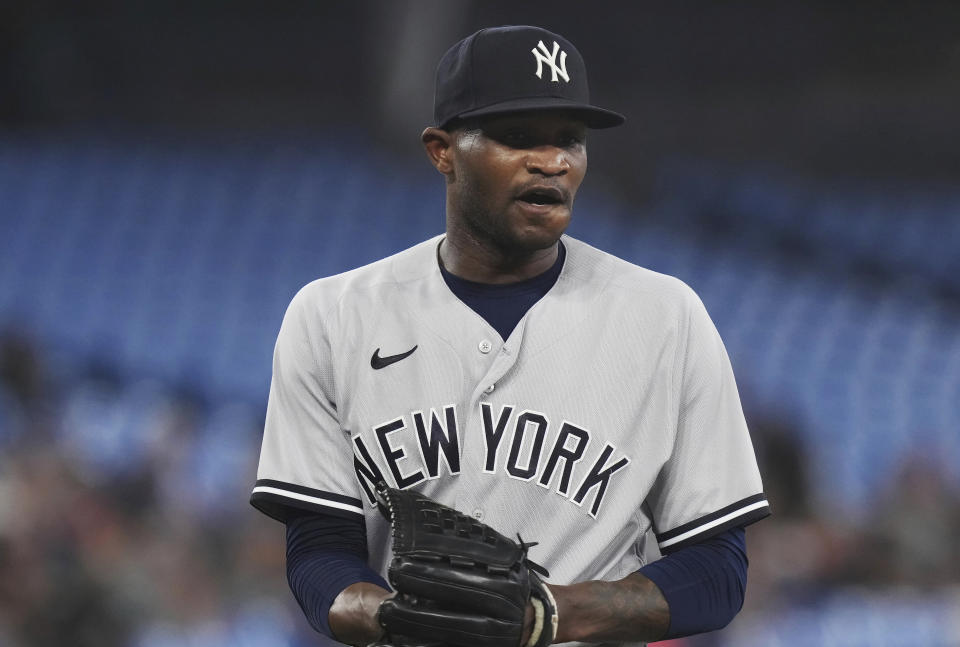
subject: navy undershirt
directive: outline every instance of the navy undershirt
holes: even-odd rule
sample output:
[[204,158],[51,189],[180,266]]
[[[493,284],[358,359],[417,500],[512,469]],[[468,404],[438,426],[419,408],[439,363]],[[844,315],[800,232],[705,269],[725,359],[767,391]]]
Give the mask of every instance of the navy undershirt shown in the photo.
[[[746,587],[747,563],[744,528],[735,527],[693,545],[684,547],[638,570],[652,580],[662,592],[670,608],[670,628],[664,638],[680,637],[725,627],[742,607]],[[387,582],[369,567],[364,520],[297,511],[287,521],[287,577],[291,589],[312,627],[321,633],[333,637],[328,622],[329,609],[336,596],[346,587],[356,582],[370,582],[389,590]],[[441,266],[442,277],[456,296],[486,320],[505,340],[530,308],[549,291],[559,277],[565,258],[565,249],[561,242],[557,260],[549,270],[528,280],[504,285],[481,284],[456,277]]]
[[513,330],[529,309],[551,289],[560,275],[566,255],[565,248],[561,241],[559,245],[558,257],[549,270],[529,279],[509,284],[489,284],[473,282],[453,275],[441,265],[441,273],[448,286],[457,297],[487,321],[500,335],[506,341]]
[[663,638],[677,638],[724,628],[742,608],[746,587],[748,560],[746,554],[745,528],[737,526],[695,544],[684,547],[638,570],[655,583],[667,601],[670,613],[669,631]]
[[293,510],[286,522],[287,577],[289,586],[311,626],[322,634],[333,637],[328,621],[329,610],[335,597],[344,589],[357,582],[370,582],[390,591],[390,585],[377,573],[369,567],[365,525],[362,519],[347,519],[336,516]]

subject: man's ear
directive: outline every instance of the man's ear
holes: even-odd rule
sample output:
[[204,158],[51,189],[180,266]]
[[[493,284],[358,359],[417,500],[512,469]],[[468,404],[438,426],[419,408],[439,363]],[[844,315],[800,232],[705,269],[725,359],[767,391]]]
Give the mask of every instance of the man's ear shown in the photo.
[[434,127],[428,127],[423,132],[421,136],[421,140],[428,158],[437,170],[445,175],[449,176],[453,169],[452,155],[453,149],[453,136],[450,132]]

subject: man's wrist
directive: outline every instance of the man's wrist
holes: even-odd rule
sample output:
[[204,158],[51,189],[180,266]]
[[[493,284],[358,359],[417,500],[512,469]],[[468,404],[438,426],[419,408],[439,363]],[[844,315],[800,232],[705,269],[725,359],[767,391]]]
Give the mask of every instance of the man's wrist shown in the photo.
[[395,594],[373,583],[359,582],[346,587],[335,599],[329,610],[329,625],[334,638],[338,641],[353,645],[366,645],[376,642],[382,638],[384,633],[378,619],[380,603]]
[[643,575],[634,573],[621,580],[612,582],[592,581],[563,586],[557,585],[550,586],[558,607],[559,624],[555,639],[556,643],[575,641],[586,642],[610,641],[627,642],[657,640],[667,633],[670,621],[669,608],[662,594],[654,583]]

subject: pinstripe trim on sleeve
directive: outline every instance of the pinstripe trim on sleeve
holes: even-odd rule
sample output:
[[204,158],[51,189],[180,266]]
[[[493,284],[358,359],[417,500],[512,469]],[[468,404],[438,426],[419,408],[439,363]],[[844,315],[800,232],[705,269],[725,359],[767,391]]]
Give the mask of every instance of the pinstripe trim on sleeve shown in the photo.
[[673,529],[656,535],[661,553],[666,554],[688,545],[694,544],[735,526],[745,526],[771,515],[770,509],[765,495],[761,493],[743,499],[702,517]]
[[356,498],[271,479],[257,479],[249,501],[253,506],[265,514],[282,522],[286,520],[292,508],[348,518],[362,517],[364,512],[362,501]]

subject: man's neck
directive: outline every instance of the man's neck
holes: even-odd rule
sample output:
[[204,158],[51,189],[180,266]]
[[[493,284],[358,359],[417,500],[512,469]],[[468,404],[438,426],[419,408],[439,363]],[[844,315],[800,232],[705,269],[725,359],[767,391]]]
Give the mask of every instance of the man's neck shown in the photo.
[[464,240],[452,235],[448,235],[441,243],[438,253],[440,261],[444,268],[453,275],[476,283],[499,284],[514,283],[535,277],[550,269],[556,261],[558,253],[558,242],[545,249],[527,250],[500,250],[484,244],[474,238]]

